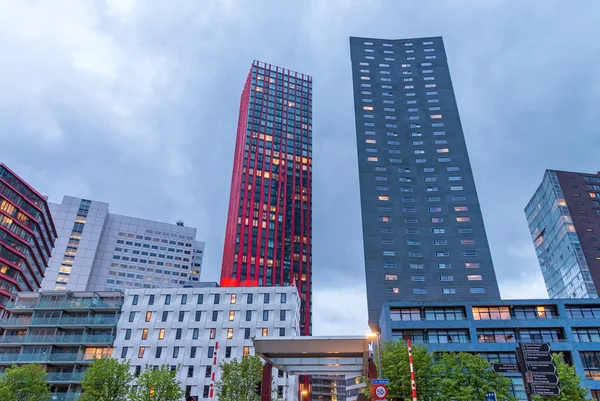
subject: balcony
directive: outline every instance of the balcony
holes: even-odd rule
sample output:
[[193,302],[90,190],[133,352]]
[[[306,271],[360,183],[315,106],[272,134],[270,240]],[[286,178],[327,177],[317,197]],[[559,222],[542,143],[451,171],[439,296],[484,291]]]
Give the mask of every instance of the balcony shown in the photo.
[[77,400],[80,396],[80,394],[72,393],[54,393],[50,395],[49,401],[73,401]]
[[83,376],[83,372],[49,372],[47,375],[47,379],[49,383],[64,383],[81,382]]
[[13,353],[9,354],[0,354],[0,362],[9,363],[24,363],[28,362],[43,363],[62,362],[67,363],[90,362],[101,355],[95,354],[69,353],[18,353]]
[[43,335],[7,336],[0,337],[0,344],[78,344],[111,344],[114,340],[115,336],[110,334],[104,335]]
[[122,305],[122,301],[104,301],[91,298],[83,300],[46,301],[26,302],[17,300],[8,302],[6,306],[6,310],[25,310],[29,309],[32,310],[36,309],[59,310],[65,309],[70,310],[93,309],[120,309]]

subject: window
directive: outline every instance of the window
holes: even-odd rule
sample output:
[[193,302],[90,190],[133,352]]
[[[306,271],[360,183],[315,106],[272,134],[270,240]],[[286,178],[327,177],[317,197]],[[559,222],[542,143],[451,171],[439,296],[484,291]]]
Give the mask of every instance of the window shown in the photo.
[[203,294],[199,294],[197,300],[197,304],[203,304]]
[[138,356],[138,358],[143,358],[145,351],[145,347],[139,347]]
[[557,312],[554,306],[515,306],[513,309],[514,315],[516,319],[552,319],[558,316]]
[[181,299],[181,304],[183,305],[187,304],[187,294],[182,294]]
[[212,303],[216,304],[219,304],[220,302],[220,294],[215,294],[214,297],[214,302]]
[[153,295],[149,295],[149,298],[148,305],[153,305],[154,303],[155,296]]
[[166,294],[165,296],[165,300],[164,304],[166,305],[170,305],[171,300],[171,296],[170,294]]
[[182,330],[183,329],[179,328],[177,329],[176,330],[176,339],[181,339],[182,335]]
[[159,328],[159,332],[158,339],[160,340],[164,340],[165,334],[165,330],[166,329],[162,328],[160,330]]
[[229,313],[229,321],[234,321],[235,319],[235,312],[234,310],[230,310]]
[[423,288],[413,288],[413,294],[423,295],[427,294],[427,289]]
[[447,241],[446,239],[443,239],[439,240],[435,240],[433,241],[434,245],[438,245],[436,246],[443,245],[447,245]]
[[434,228],[433,230],[432,228],[432,233],[435,234],[444,234],[445,232],[445,228]]
[[215,339],[216,337],[216,328],[210,328],[209,337],[211,339]]
[[262,328],[262,337],[267,337],[268,335],[268,328]]
[[218,319],[218,311],[213,311],[212,314],[212,321],[217,321]]
[[192,378],[193,377],[194,367],[195,366],[188,366],[188,370],[187,375],[188,378]]
[[425,277],[422,275],[413,275],[412,277],[411,275],[411,280],[414,281],[425,281]]
[[227,331],[227,339],[232,339],[233,337],[233,328],[228,328]]
[[418,321],[422,320],[421,313],[419,308],[390,308],[390,317],[392,321]]
[[130,312],[129,317],[129,322],[133,322],[135,318],[135,312]]
[[420,245],[420,241],[419,240],[415,240],[409,239],[407,241],[407,245]]
[[129,340],[131,337],[131,329],[126,329],[125,336],[125,340]]
[[132,305],[137,305],[138,303],[139,296],[137,295],[135,295],[133,296]]
[[466,343],[470,341],[468,330],[464,329],[459,329],[457,330],[429,330],[427,333],[429,343],[437,343],[441,344],[452,343]]
[[591,328],[572,328],[575,339],[575,341],[580,342],[600,342],[600,328],[596,327]]
[[267,304],[268,304],[270,299],[270,295],[269,293],[265,293],[264,296],[264,303]]
[[231,294],[230,297],[230,304],[236,304],[237,298],[237,294]]
[[453,266],[449,263],[442,263],[438,264],[438,269],[449,269]]
[[246,321],[251,321],[252,317],[252,312],[251,310],[247,310],[246,313]]
[[269,312],[268,310],[264,310],[263,313],[263,321],[268,321],[269,317]]
[[396,268],[397,266],[396,262],[383,262],[382,264],[384,268]]
[[391,222],[391,217],[385,216],[379,216],[379,221],[382,222]]
[[254,294],[250,293],[248,294],[247,295],[247,304],[252,304],[253,302],[253,295]]
[[207,358],[213,358],[214,354],[214,346],[209,346],[207,350]]
[[442,294],[454,294],[456,293],[456,289],[454,288],[442,288],[441,290]]
[[198,339],[199,337],[199,330],[198,328],[194,328],[193,331],[193,339]]
[[[475,244],[475,240],[473,239],[461,239],[460,241],[461,245],[473,245]],[[464,255],[467,256],[476,256],[474,255]]]
[[436,251],[436,257],[448,257],[449,255],[449,251]]
[[244,339],[250,339],[250,328],[244,328]]
[[168,311],[163,311],[162,316],[161,322],[162,320],[162,322],[166,322],[168,317]]
[[471,227],[460,227],[462,228],[458,228],[458,232],[461,234],[467,233],[471,233],[473,232],[473,228]]
[[155,353],[155,358],[160,358],[161,356],[162,351],[162,347],[157,347]]
[[430,218],[430,220],[432,223],[443,223],[443,218],[439,217],[434,217]]
[[470,288],[470,293],[475,294],[481,294],[485,293],[485,289],[483,288]]
[[[279,328],[279,335],[280,337],[284,337],[285,335],[285,328],[281,327],[283,328]],[[284,373],[280,371],[278,371],[281,373]]]
[[465,263],[465,267],[468,268],[478,268],[480,267],[479,263]]
[[249,346],[244,346],[243,349],[243,356],[249,356]]
[[516,342],[516,335],[514,329],[477,329],[478,342],[489,343],[511,343]]
[[600,380],[600,351],[579,351],[580,355],[584,368],[585,374],[587,379],[596,380]]
[[456,217],[456,221],[459,222],[470,222],[470,217],[466,216],[458,216],[460,217]]
[[123,347],[121,354],[121,358],[126,360],[127,356],[128,347]]
[[382,253],[383,256],[395,256],[395,251],[391,250],[383,250]]
[[415,269],[419,270],[424,268],[424,265],[420,263],[413,263],[409,264],[409,266],[410,269]]
[[225,358],[230,358],[231,356],[231,348],[233,347],[229,346],[226,346]]
[[478,256],[477,255],[477,251],[475,250],[467,250],[463,251],[463,256],[472,257]]
[[408,252],[408,256],[411,257],[422,257],[422,252],[420,251],[410,251],[412,252]]
[[185,311],[180,311],[179,313],[178,320],[179,322],[183,322],[185,317]]

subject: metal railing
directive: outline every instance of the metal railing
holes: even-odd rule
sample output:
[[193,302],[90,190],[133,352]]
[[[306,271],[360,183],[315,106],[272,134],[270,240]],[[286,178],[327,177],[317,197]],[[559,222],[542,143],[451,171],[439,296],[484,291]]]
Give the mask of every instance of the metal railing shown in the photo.
[[9,335],[0,337],[0,344],[16,344],[20,343],[27,344],[77,344],[100,343],[104,343],[111,344],[114,340],[115,336],[110,334],[104,335],[23,335],[17,336],[15,335],[11,336]]
[[100,300],[90,299],[88,300],[75,300],[53,301],[47,301],[25,302],[17,300],[8,302],[6,306],[7,309],[79,309],[102,308],[121,308],[123,301],[114,301],[110,302]]
[[73,362],[71,363],[86,361],[92,361],[96,358],[100,357],[100,355],[94,354],[70,353],[12,353],[10,354],[0,354],[0,362],[8,362],[12,363],[23,362]]
[[49,383],[64,382],[80,382],[83,376],[83,372],[49,372],[47,375],[47,379]]

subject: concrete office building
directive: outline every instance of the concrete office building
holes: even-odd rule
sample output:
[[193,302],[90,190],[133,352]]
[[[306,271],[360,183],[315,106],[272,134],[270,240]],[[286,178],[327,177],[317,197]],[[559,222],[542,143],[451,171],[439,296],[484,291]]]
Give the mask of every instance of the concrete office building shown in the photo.
[[317,376],[311,376],[311,384],[310,401],[346,401],[346,377],[342,375],[321,375]]
[[[425,344],[431,352],[466,352],[478,354],[491,362],[516,363],[515,349],[519,342],[549,342],[552,352],[563,352],[566,361],[574,366],[584,385],[590,389],[593,400],[600,400],[600,302],[596,300],[544,300],[463,301],[431,302],[402,301],[385,303],[382,310],[380,322],[382,341],[410,338],[414,344]],[[512,392],[520,400],[525,400],[524,387],[520,374],[511,374]]]
[[49,290],[92,291],[105,291],[137,288],[178,287],[190,281],[199,281],[204,248],[204,243],[195,240],[197,229],[183,226],[183,223],[173,224],[163,223],[109,213],[109,207],[107,203],[65,196],[61,204],[49,203],[59,235],[42,288]]
[[346,388],[346,401],[357,401],[358,396],[361,391],[367,386],[363,383],[360,376],[355,376],[347,375],[345,384]]
[[37,363],[43,365],[48,373],[52,401],[72,401],[77,399],[81,392],[81,381],[83,374],[95,357],[111,356],[124,294],[120,292],[85,292],[43,291],[41,292],[20,292],[15,301],[8,302],[5,310],[10,313],[10,317],[6,314],[0,321],[0,373],[14,364]]
[[[187,395],[198,396],[200,400],[214,397],[214,387],[221,375],[219,363],[254,353],[253,337],[279,336],[292,337],[299,335],[300,300],[296,286],[282,287],[245,287],[134,289],[126,291],[126,299],[122,309],[122,317],[119,321],[113,356],[129,360],[136,376],[148,365],[155,366],[166,364],[173,366],[180,365],[178,377]],[[274,369],[274,389],[279,399],[288,401],[297,399],[297,378]]]
[[397,300],[479,300],[500,298],[498,287],[450,75],[442,37],[394,40],[351,37],[350,41],[355,107],[362,220],[368,302],[369,324],[376,327],[383,302]]
[[241,98],[234,157],[232,178],[221,275],[221,286],[255,285],[264,286],[281,286],[296,283],[301,293],[301,330],[303,335],[311,335],[312,260],[312,77],[263,62],[254,61],[248,74]]
[[5,165],[0,162],[0,312],[16,291],[35,291],[40,288],[55,242],[57,234],[48,205],[44,196],[39,193]]
[[525,212],[532,237],[548,293],[551,298],[597,298],[600,284],[600,174],[590,174],[564,171],[546,170],[543,181],[526,207]]

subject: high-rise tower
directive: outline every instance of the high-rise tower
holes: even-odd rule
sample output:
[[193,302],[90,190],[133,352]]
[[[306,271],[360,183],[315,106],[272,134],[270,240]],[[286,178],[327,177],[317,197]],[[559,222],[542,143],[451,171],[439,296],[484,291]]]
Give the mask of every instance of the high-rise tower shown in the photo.
[[46,268],[53,249],[57,233],[52,220],[46,199],[5,165],[0,162],[0,309],[3,309],[14,293],[21,291],[36,291],[40,289]]
[[378,326],[381,307],[385,301],[416,300],[468,300],[499,299],[498,287],[451,80],[442,37],[390,40],[363,38],[350,38],[358,151],[361,203],[369,318],[369,325]]
[[600,245],[598,240],[600,209],[600,174],[590,174],[562,171],[546,170],[543,181],[526,207],[525,211],[529,227],[549,296],[553,298],[597,298],[600,287]]
[[299,289],[302,303],[300,321],[301,333],[308,336],[311,332],[311,272],[312,250],[311,232],[312,144],[312,80],[310,76],[254,60],[242,93],[235,149],[233,170],[220,285],[249,285],[268,286],[296,284]]

